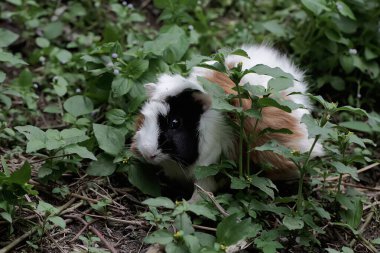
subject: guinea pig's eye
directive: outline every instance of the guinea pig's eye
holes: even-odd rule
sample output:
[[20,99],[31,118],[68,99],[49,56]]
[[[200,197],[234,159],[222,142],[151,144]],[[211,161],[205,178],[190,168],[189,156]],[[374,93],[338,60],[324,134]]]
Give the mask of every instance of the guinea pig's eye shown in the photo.
[[177,129],[180,125],[180,120],[176,118],[172,118],[174,119],[171,119],[169,123],[169,127],[172,129]]

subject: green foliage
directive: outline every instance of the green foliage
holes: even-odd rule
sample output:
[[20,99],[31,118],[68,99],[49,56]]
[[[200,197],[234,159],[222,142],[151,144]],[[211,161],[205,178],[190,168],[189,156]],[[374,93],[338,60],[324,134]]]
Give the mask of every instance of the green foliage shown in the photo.
[[[32,178],[42,184],[54,182],[54,192],[64,197],[71,193],[62,183],[64,173],[91,177],[106,177],[119,173],[127,174],[129,182],[143,193],[157,198],[144,200],[149,210],[141,215],[158,229],[145,238],[145,242],[164,244],[167,252],[225,252],[229,246],[244,240],[263,253],[290,250],[293,244],[305,251],[319,250],[326,226],[340,227],[358,237],[366,197],[353,190],[343,190],[342,179],[345,174],[359,181],[357,169],[374,160],[377,138],[380,131],[380,116],[375,110],[380,98],[380,81],[378,21],[380,10],[378,1],[303,0],[299,1],[233,1],[155,0],[147,9],[133,8],[117,1],[30,1],[8,0],[0,3],[0,55],[0,143],[5,153],[1,155],[0,186],[0,219],[5,220],[11,227],[20,216],[22,208],[31,209],[43,217],[40,235],[50,227],[56,226],[64,229],[66,225],[57,208],[47,202],[33,198],[37,193],[30,183],[33,170],[39,172]],[[217,175],[229,182],[229,194],[218,194],[215,199],[207,197],[198,203],[177,202],[161,196],[160,182],[153,167],[145,164],[131,154],[128,147],[135,130],[135,117],[146,97],[143,84],[155,81],[160,73],[169,72],[186,76],[193,67],[198,65],[224,73],[237,83],[248,73],[271,76],[267,87],[246,85],[234,87],[238,95],[226,96],[221,88],[201,77],[199,81],[213,98],[213,109],[236,116],[239,122],[231,122],[239,138],[239,161],[222,160],[217,164],[195,168],[195,177],[199,179]],[[309,132],[309,137],[324,142],[326,156],[322,159],[310,159],[311,150],[293,151],[275,142],[268,142],[258,147],[248,147],[246,143],[269,133],[292,134],[289,129],[264,129],[256,134],[246,134],[241,126],[247,117],[261,120],[261,110],[266,107],[275,107],[288,113],[304,106],[281,99],[280,93],[293,85],[294,77],[280,69],[262,65],[243,71],[239,65],[229,71],[223,63],[228,54],[248,57],[242,49],[231,51],[220,48],[235,47],[245,43],[271,41],[278,48],[292,56],[301,70],[306,70],[311,89],[324,97],[307,94],[317,105],[316,119],[307,114],[302,120]],[[273,169],[265,164],[258,170],[248,161],[243,161],[243,153],[254,152],[272,151],[287,158],[299,168],[301,175],[296,196],[280,197],[276,185],[260,173]],[[80,236],[89,252],[106,252],[95,246],[100,238],[89,236]],[[28,157],[36,157],[33,162],[10,168],[12,159],[21,153]],[[105,215],[111,199],[103,199],[90,207]],[[234,99],[250,99],[253,107],[245,110],[230,103]],[[328,252],[353,252],[349,247],[342,247],[340,251],[328,248]],[[214,226],[215,231],[200,231],[199,226]],[[337,183],[332,184],[325,178],[338,177]],[[31,204],[24,199],[25,194],[32,197]],[[216,62],[210,65],[204,62],[211,59]],[[379,244],[379,238],[369,243]],[[32,242],[28,242],[31,247],[38,247]]]

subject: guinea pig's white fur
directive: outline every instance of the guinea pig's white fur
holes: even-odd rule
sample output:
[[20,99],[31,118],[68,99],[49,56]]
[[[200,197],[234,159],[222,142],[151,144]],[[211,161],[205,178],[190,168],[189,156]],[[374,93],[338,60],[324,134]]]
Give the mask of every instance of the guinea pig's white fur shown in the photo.
[[[149,162],[162,165],[167,176],[180,181],[194,181],[193,170],[195,166],[205,166],[218,162],[222,154],[230,158],[236,158],[236,143],[237,139],[222,113],[211,109],[207,109],[201,116],[199,124],[199,156],[195,163],[189,168],[181,168],[179,164],[173,161],[159,149],[158,144],[159,129],[157,119],[159,114],[165,116],[169,111],[168,105],[165,101],[168,97],[175,96],[188,88],[200,91],[205,94],[203,87],[198,82],[197,77],[200,76],[211,79],[216,72],[205,68],[195,67],[188,78],[184,78],[178,75],[161,75],[156,84],[147,84],[146,88],[149,95],[149,100],[143,107],[141,112],[144,117],[144,121],[134,137],[133,145]],[[284,91],[286,95],[293,92],[298,92],[305,94],[307,90],[307,86],[303,79],[303,72],[293,65],[291,61],[287,58],[268,46],[262,45],[257,46],[248,45],[241,48],[247,52],[249,58],[235,55],[227,56],[225,64],[229,69],[241,63],[244,70],[259,64],[263,64],[272,67],[278,67],[294,76],[296,80],[293,86]],[[296,139],[290,135],[286,140],[282,140],[282,144],[296,150],[304,152],[310,149],[314,139],[308,139],[308,132],[306,126],[300,122],[303,115],[310,114],[311,104],[307,96],[293,94],[285,98],[302,105],[308,109],[297,109],[287,116],[295,121],[298,134]],[[244,76],[240,84],[262,85],[265,89],[271,77],[251,73]],[[195,182],[207,191],[215,191],[217,187],[212,177]],[[312,157],[323,155],[323,150],[321,144],[317,143],[312,153]],[[277,157],[273,158],[269,154],[260,155],[259,161],[270,159],[281,164]],[[267,114],[263,113],[263,117],[278,114],[279,112],[274,113],[268,110]],[[191,200],[195,200],[199,197],[195,192]],[[271,126],[269,118],[269,123],[263,127]]]

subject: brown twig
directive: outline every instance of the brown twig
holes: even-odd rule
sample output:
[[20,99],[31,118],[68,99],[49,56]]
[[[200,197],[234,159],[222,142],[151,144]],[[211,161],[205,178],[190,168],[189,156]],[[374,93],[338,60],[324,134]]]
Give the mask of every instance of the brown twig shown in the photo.
[[74,153],[70,153],[72,154],[66,154],[54,156],[48,157],[38,160],[33,161],[29,161],[30,164],[38,163],[43,162],[47,160],[58,158],[64,157],[67,156],[74,155]]
[[[16,246],[21,242],[33,234],[38,230],[38,226],[36,226],[34,227],[19,237],[6,246],[4,248],[0,249],[0,253],[6,253],[13,249]],[[71,199],[66,203],[60,207],[58,209],[58,213],[56,214],[59,214],[73,203],[74,203],[75,199],[74,197],[73,199]]]
[[66,215],[66,217],[76,219],[81,222],[89,228],[103,243],[112,253],[117,253],[118,251],[104,238],[103,234],[94,227],[93,226],[88,224],[84,219],[77,215]]
[[197,188],[207,195],[208,197],[219,211],[220,211],[221,214],[226,217],[229,216],[229,213],[226,211],[225,210],[216,200],[213,194],[212,193],[205,190],[200,186],[198,184],[194,184],[196,188]]
[[367,210],[374,207],[378,205],[380,205],[380,201],[376,201],[367,206],[363,208],[363,211]]
[[[372,209],[369,213],[365,220],[365,221],[361,226],[358,231],[359,233],[357,237],[362,241],[363,241],[363,245],[368,248],[371,252],[377,252],[373,245],[362,236],[362,234],[367,227],[370,223],[374,215],[374,209]],[[349,245],[351,248],[355,245],[356,241],[355,237],[350,243]]]
[[[364,172],[373,168],[379,165],[380,163],[374,163],[372,164],[367,166],[363,168],[358,170],[357,172],[358,174]],[[339,176],[335,176],[337,177],[329,177],[324,180],[326,181],[335,181],[339,179]],[[349,174],[346,174],[342,176],[342,180],[343,179],[350,176]],[[321,180],[323,180],[322,178]]]
[[117,222],[130,225],[145,226],[147,226],[147,223],[144,221],[130,221],[116,218],[103,216],[99,215],[89,214],[84,214],[91,217],[93,217],[98,218],[111,221]]
[[84,225],[80,231],[69,241],[72,242],[76,241],[79,237],[88,227],[89,226],[95,222],[98,221],[94,219],[94,220],[91,221]]
[[350,183],[344,183],[343,181],[342,185],[350,186],[353,187],[357,188],[366,189],[372,191],[380,191],[380,188],[375,187],[371,187],[359,185]]
[[216,232],[216,228],[214,228],[203,226],[198,225],[194,224],[193,223],[193,227],[199,229],[209,231]]

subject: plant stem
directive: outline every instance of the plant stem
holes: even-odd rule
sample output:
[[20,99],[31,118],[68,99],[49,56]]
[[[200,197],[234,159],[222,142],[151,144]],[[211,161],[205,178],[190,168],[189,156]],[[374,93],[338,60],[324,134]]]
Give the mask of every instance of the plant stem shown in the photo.
[[342,178],[343,174],[341,173],[340,172],[339,176],[337,188],[337,195],[341,193],[341,188]]
[[242,108],[242,112],[239,113],[240,124],[239,135],[239,176],[243,176],[243,144],[244,126],[244,112],[242,106],[243,106],[243,102],[242,101],[240,87],[238,82],[235,82],[237,89],[239,104],[240,108]]
[[297,212],[300,214],[302,212],[303,208],[303,190],[303,185],[304,177],[305,173],[301,171],[301,173],[298,186],[297,203],[296,201],[297,208]]
[[240,115],[240,124],[239,141],[239,176],[242,176],[243,174],[243,131],[244,117]]
[[303,184],[304,178],[306,171],[306,169],[310,160],[311,154],[320,136],[321,135],[317,135],[315,138],[313,143],[309,151],[305,162],[301,168],[300,169],[301,174],[300,177],[298,186],[297,203],[297,212],[302,212],[302,204],[304,199],[303,198]]

